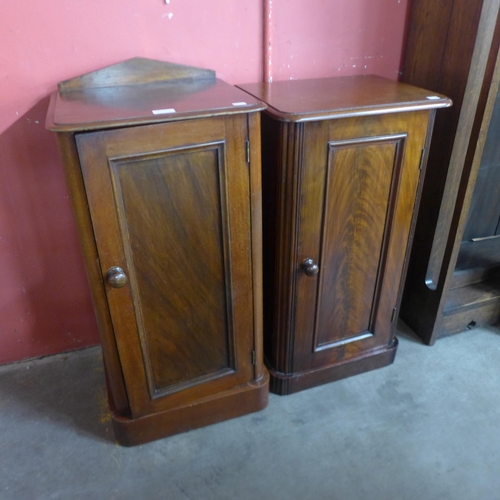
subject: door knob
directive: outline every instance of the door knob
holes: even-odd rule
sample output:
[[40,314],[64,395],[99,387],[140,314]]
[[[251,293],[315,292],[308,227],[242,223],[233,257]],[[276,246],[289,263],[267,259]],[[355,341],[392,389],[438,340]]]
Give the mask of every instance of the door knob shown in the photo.
[[122,268],[116,266],[112,266],[114,267],[109,268],[106,274],[106,280],[109,285],[114,288],[120,288],[124,286],[127,282],[127,277],[125,273]]
[[301,266],[307,276],[312,277],[317,275],[319,271],[319,267],[318,266],[313,260],[314,259],[307,258],[309,259],[305,259],[302,263]]

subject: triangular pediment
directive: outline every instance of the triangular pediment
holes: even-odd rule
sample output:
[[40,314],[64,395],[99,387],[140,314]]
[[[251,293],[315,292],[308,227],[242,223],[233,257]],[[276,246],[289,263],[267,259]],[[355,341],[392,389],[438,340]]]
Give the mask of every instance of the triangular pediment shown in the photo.
[[136,57],[59,83],[58,86],[61,93],[78,90],[119,86],[139,85],[160,82],[172,82],[186,80],[215,80],[215,71],[167,62],[144,58],[140,57]]

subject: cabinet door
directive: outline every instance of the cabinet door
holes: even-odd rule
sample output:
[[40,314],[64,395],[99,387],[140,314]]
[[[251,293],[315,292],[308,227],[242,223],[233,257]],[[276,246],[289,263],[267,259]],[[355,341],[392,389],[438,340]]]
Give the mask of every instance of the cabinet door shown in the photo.
[[[77,143],[105,288],[133,418],[164,409],[189,403],[253,380],[253,312],[249,167],[246,162],[245,145],[247,134],[246,116],[210,118],[79,134]],[[108,270],[114,267],[122,268],[127,277],[127,283],[118,289],[110,284]]]
[[[386,347],[392,342],[394,312],[397,307],[400,285],[420,171],[420,162],[427,130],[428,111],[306,123],[303,130],[303,157],[301,161],[297,239],[295,321],[294,370],[307,370],[349,359],[379,347]],[[308,276],[300,264],[306,259],[313,259],[319,267],[317,276]]]

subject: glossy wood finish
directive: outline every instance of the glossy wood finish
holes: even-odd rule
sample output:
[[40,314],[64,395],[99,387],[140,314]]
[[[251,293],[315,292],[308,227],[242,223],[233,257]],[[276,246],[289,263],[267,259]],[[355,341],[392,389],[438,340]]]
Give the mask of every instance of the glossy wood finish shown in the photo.
[[[450,106],[448,98],[376,77],[340,78],[245,85],[241,87],[270,105],[263,118],[263,156],[265,303],[265,351],[271,375],[271,391],[286,394],[389,364],[393,361],[397,344],[394,334],[394,325],[410,235],[413,209],[416,203],[421,169],[425,163],[424,149],[434,112],[428,109]],[[333,101],[342,108],[329,108]]]
[[[102,72],[106,73],[106,68],[97,72],[100,76],[85,75],[85,80],[81,77],[68,81],[68,85],[75,90],[54,94],[54,107],[47,119],[47,127],[56,132],[69,131],[98,130],[143,124],[164,122],[257,111],[262,110],[262,103],[223,81],[205,76],[205,71],[185,67],[179,76],[179,65],[157,61],[150,61],[140,58],[119,63],[119,74],[123,76],[123,82],[120,86],[115,78],[112,86],[101,86],[103,78]],[[173,73],[164,81],[157,80],[147,83],[142,83],[152,63],[156,69],[156,73],[163,75]],[[84,82],[97,83],[97,87],[80,88]],[[160,73],[158,64],[164,68]]]
[[[124,444],[136,444],[261,409],[267,404],[268,376],[263,366],[262,342],[261,223],[259,114],[247,112],[246,106],[227,103],[228,113],[224,114],[216,107],[211,117],[206,114],[216,102],[204,102],[201,115],[196,112],[182,120],[163,118],[164,123],[150,123],[150,116],[144,116],[140,125],[124,127],[119,119],[96,130],[99,116],[108,116],[116,101],[111,102],[101,115],[95,110],[90,132],[83,132],[73,125],[74,130],[60,132],[61,142],[71,140],[75,146],[65,159],[69,180],[78,179],[78,185],[70,183],[81,234],[88,247],[84,248],[102,336],[109,383],[110,400],[117,437]],[[55,96],[49,121],[55,129],[58,101]],[[177,97],[181,95],[185,80],[180,80],[172,93]],[[247,95],[235,89],[227,97],[238,95],[240,103]],[[168,103],[169,93],[166,86],[163,100]],[[85,131],[89,123],[84,120],[81,126]]]
[[272,85],[263,82],[238,86],[267,104],[269,113],[284,122],[300,122],[343,118],[355,116],[364,116],[403,111],[430,109],[449,106],[450,102],[445,96],[419,88],[372,75],[283,81],[272,82]]
[[[74,134],[62,132],[57,134],[58,141],[74,213],[81,246],[100,336],[102,348],[103,360],[105,370],[108,396],[109,403],[113,416],[120,415],[127,419],[130,415],[130,407],[122,371],[113,328],[99,264],[99,258],[87,201],[85,187],[80,167]],[[56,99],[52,98],[48,112],[48,121],[53,114]]]
[[215,71],[149,59],[137,57],[123,62],[58,83],[59,92],[63,94],[77,90],[89,91],[91,89],[160,83],[164,84],[168,82],[178,83],[180,81],[184,82],[208,80],[215,82],[216,76]]
[[[491,39],[498,10],[498,2],[493,1],[479,2],[458,2],[453,5],[448,32],[447,43],[451,48],[442,61],[443,73],[450,75],[445,80],[447,84],[443,92],[452,95],[457,105],[455,109],[456,124],[452,122],[448,126],[456,127],[457,141],[453,140],[453,135],[446,134],[449,146],[453,141],[453,146],[449,154],[449,167],[443,189],[443,199],[445,203],[440,206],[426,274],[426,285],[433,290],[437,288],[448,235],[452,222],[455,200],[458,189],[468,142],[473,126],[472,116],[480,96],[482,76],[486,67]],[[468,33],[472,29],[477,31],[477,40],[464,36],[464,32]],[[462,78],[453,72],[454,68],[461,68]],[[464,59],[471,62],[469,67],[460,62]]]
[[[464,230],[496,96],[500,74],[496,68],[500,34],[497,17],[500,1],[493,0],[433,2],[429,0],[415,0],[411,11],[408,50],[406,56],[403,80],[416,85],[424,85],[433,90],[445,93],[454,100],[453,109],[438,115],[429,156],[429,166],[425,181],[406,286],[400,315],[427,344],[433,344],[438,337],[464,330],[469,324],[485,324],[496,322],[497,314],[490,315],[479,312],[481,306],[476,302],[477,287],[470,288],[471,298],[478,308],[471,308],[469,300],[464,301],[463,315],[456,307],[448,307],[447,301],[453,288],[473,283],[483,273],[474,267],[469,278],[462,268],[454,278],[454,272],[461,245]],[[484,205],[488,198],[486,190],[484,195],[477,195],[483,205],[477,224],[486,223]],[[491,304],[486,299],[484,306],[491,310]],[[487,185],[494,189],[495,183],[490,180]],[[431,42],[440,32],[439,41]],[[471,229],[476,223],[470,219]],[[452,294],[464,295],[463,291]]]

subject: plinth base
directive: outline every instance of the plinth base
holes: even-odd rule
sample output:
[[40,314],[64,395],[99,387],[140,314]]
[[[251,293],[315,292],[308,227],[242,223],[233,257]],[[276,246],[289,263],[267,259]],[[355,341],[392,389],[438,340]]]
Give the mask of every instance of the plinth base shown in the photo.
[[398,340],[395,337],[393,342],[390,346],[365,353],[357,358],[353,358],[312,370],[287,374],[280,373],[272,368],[268,367],[270,375],[270,391],[279,395],[286,395],[301,391],[309,388],[386,366],[392,364],[394,360],[398,344]]
[[133,419],[112,414],[112,420],[116,437],[119,444],[126,446],[134,446],[179,433],[184,432],[261,410],[267,406],[269,387],[269,375],[266,371],[265,376],[258,380],[206,398],[188,406],[173,408],[167,411]]

